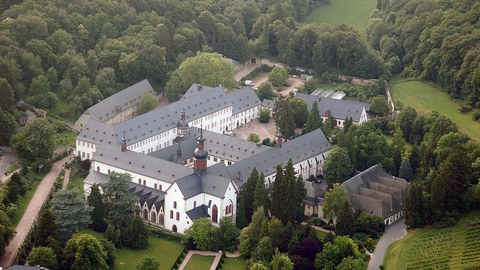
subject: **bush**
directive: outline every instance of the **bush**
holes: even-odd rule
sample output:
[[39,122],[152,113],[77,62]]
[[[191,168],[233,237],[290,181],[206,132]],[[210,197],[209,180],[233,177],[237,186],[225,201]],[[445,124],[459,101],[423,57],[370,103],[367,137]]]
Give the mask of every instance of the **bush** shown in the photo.
[[477,110],[473,112],[472,117],[475,121],[480,121],[480,110]]
[[460,113],[467,113],[471,111],[472,111],[473,107],[472,106],[468,106],[462,105],[459,109]]
[[266,108],[261,108],[259,114],[259,121],[262,123],[268,123],[270,118],[270,110]]

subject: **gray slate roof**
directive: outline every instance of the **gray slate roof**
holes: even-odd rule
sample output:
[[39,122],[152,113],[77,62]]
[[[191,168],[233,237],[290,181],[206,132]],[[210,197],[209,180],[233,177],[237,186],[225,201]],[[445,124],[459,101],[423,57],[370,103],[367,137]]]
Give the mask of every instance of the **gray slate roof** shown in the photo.
[[47,268],[43,267],[39,268],[41,267],[32,266],[18,265],[14,265],[10,267],[9,266],[8,270],[41,270],[39,269],[46,270],[50,270]]
[[186,200],[202,193],[204,193],[221,198],[225,195],[226,191],[231,180],[227,177],[217,175],[209,172],[208,167],[205,173],[199,173],[195,172],[177,180],[176,182],[183,195]]
[[304,100],[310,110],[314,102],[317,101],[320,114],[323,116],[329,109],[332,116],[337,119],[345,119],[348,117],[352,117],[354,122],[359,122],[363,107],[366,111],[370,111],[370,104],[356,101],[344,100],[340,100],[322,97],[321,98],[307,94],[297,92],[295,96],[300,98]]
[[86,110],[85,113],[89,114],[93,120],[106,121],[116,115],[120,112],[126,109],[138,104],[140,101],[142,96],[148,93],[155,94],[155,91],[149,83],[147,79],[145,79],[137,83],[99,102]]
[[380,167],[377,164],[356,175],[343,183],[342,185],[348,190],[351,203],[356,212],[358,209],[382,216],[385,219],[401,210],[411,185],[404,179],[392,176],[386,172]]
[[194,220],[205,217],[210,217],[210,215],[208,213],[208,207],[204,204],[201,205],[186,212],[187,216],[192,220]]
[[[205,130],[203,130],[203,136],[205,139],[205,149],[208,151],[209,155],[213,155],[218,157],[236,161],[241,160],[255,154],[270,149],[270,147],[236,138],[236,137],[229,136]],[[187,133],[178,144],[172,145],[149,154],[151,156],[174,162],[177,162],[177,155],[178,147],[180,144],[181,155],[182,161],[193,156],[193,152],[196,147],[197,139],[200,135],[200,129],[192,126]]]
[[[265,176],[266,176],[276,173],[276,165],[280,164],[285,165],[291,157],[294,164],[306,159],[326,152],[331,149],[331,145],[326,138],[320,128],[316,130],[294,139],[283,143],[282,147],[273,147],[235,163],[227,167],[230,176],[238,187],[241,187],[246,181],[254,167],[260,172],[263,172]],[[222,168],[214,168],[218,172],[222,172]]]
[[255,93],[252,89],[247,87],[236,90],[230,93],[225,93],[223,88],[214,88],[209,91],[205,91],[200,94],[196,94],[159,108],[125,121],[113,125],[93,123],[91,120],[76,138],[94,143],[99,143],[103,133],[110,134],[108,138],[112,138],[106,143],[115,144],[119,144],[124,132],[126,133],[127,144],[132,144],[156,135],[176,127],[179,120],[181,111],[185,109],[187,122],[202,117],[211,113],[228,107],[233,105],[233,114],[260,105],[260,101]]
[[112,125],[95,120],[90,120],[85,127],[79,134],[76,138],[83,141],[98,144],[119,145],[120,140],[115,135],[114,130]]
[[[182,97],[183,99],[197,94],[204,91],[208,91],[214,89],[213,87],[206,86],[199,84],[193,83],[190,87],[185,93]],[[220,88],[222,87],[218,87],[216,88]]]
[[167,182],[172,183],[177,179],[192,173],[192,169],[164,160],[134,152],[129,150],[122,152],[120,146],[112,146],[103,144],[99,146],[92,160],[96,161],[126,170],[126,171],[133,172]]
[[269,108],[272,108],[272,110],[275,106],[275,101],[268,99],[264,99],[262,103],[262,106]]

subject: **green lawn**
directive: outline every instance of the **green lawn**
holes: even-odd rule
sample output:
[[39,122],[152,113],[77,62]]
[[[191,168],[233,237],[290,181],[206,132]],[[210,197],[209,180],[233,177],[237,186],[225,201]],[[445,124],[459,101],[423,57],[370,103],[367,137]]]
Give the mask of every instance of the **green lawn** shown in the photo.
[[76,173],[70,181],[69,180],[68,189],[70,189],[77,188],[80,192],[80,194],[83,194],[84,190],[83,189],[83,180],[88,176],[88,172],[79,170],[81,171]]
[[370,12],[376,8],[376,0],[330,0],[330,4],[323,4],[321,5],[305,18],[304,22],[309,23],[325,23],[335,25],[345,24],[355,28],[359,32],[361,37],[365,40],[365,28],[368,23]]
[[396,103],[400,102],[404,106],[410,106],[414,108],[419,112],[427,112],[436,111],[446,116],[456,123],[460,130],[468,135],[476,141],[480,141],[480,125],[472,119],[471,113],[463,114],[459,112],[460,105],[454,101],[444,92],[424,82],[416,80],[412,80],[408,81],[402,81],[395,83],[391,86],[392,94]]
[[64,146],[68,146],[75,147],[76,142],[75,141],[77,135],[78,134],[70,130],[68,130],[62,131],[64,132],[54,134],[54,147],[56,148]]
[[[123,269],[128,270],[135,269],[137,264],[147,255],[153,255],[160,263],[160,270],[170,270],[177,258],[181,253],[184,247],[181,243],[164,239],[154,236],[150,236],[148,242],[149,243],[148,247],[144,249],[136,250],[124,247],[116,250],[117,254],[117,258],[113,270],[119,270]],[[103,233],[96,232],[90,229],[85,229],[75,235],[86,233],[90,234],[99,239],[103,237]]]
[[[194,254],[190,259],[187,264],[185,268],[185,270],[208,270],[210,269],[215,257],[213,256],[205,256]],[[228,269],[230,268],[225,268]]]
[[479,211],[465,215],[455,226],[448,228],[436,229],[432,228],[418,229],[412,231],[404,238],[391,244],[387,252],[384,263],[386,269],[398,269],[398,270],[411,269],[479,269],[480,265],[480,213]]
[[235,258],[231,258],[225,257],[222,265],[222,269],[233,270],[244,270],[246,266],[247,259],[241,257]]

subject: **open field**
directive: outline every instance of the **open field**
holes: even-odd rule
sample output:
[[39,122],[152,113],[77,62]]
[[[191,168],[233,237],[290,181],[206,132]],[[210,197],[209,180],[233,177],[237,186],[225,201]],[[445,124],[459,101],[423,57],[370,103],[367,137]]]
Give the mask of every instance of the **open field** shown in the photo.
[[205,256],[194,254],[190,259],[187,264],[185,268],[185,270],[209,270],[215,258],[214,256]]
[[366,40],[365,33],[365,28],[368,23],[370,12],[376,8],[376,0],[330,0],[330,4],[323,4],[321,5],[305,18],[304,22],[309,23],[325,23],[335,25],[346,24],[356,29],[359,33],[362,39]]
[[233,270],[244,270],[246,266],[247,259],[241,257],[235,258],[231,258],[225,257],[222,265],[222,269]]
[[[117,254],[117,258],[113,268],[115,270],[119,270],[123,269],[128,270],[134,269],[146,255],[153,255],[160,263],[160,270],[166,270],[171,268],[182,251],[184,247],[181,243],[164,239],[154,236],[150,236],[148,240],[149,246],[144,249],[132,249],[124,247],[116,250]],[[98,239],[103,237],[103,233],[99,233],[89,229],[85,229],[80,233],[87,233],[93,235]]]
[[460,105],[454,101],[444,92],[424,82],[416,80],[411,80],[409,81],[402,81],[395,83],[391,86],[394,101],[400,103],[404,106],[410,106],[414,108],[419,112],[427,112],[436,111],[449,118],[456,123],[460,130],[468,135],[476,141],[480,141],[480,125],[472,119],[471,113],[467,113],[463,114],[459,112]]
[[417,229],[412,231],[404,238],[393,243],[388,250],[384,261],[385,269],[398,269],[398,270],[411,269],[480,269],[480,229],[480,213],[479,211],[465,215],[454,227],[437,229],[433,228]]

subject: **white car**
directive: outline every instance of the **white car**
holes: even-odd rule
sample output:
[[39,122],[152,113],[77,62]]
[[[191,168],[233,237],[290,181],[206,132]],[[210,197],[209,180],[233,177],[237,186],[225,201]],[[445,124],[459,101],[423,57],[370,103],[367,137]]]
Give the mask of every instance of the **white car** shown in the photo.
[[245,80],[245,85],[248,86],[253,86],[254,84],[255,83],[251,80]]

